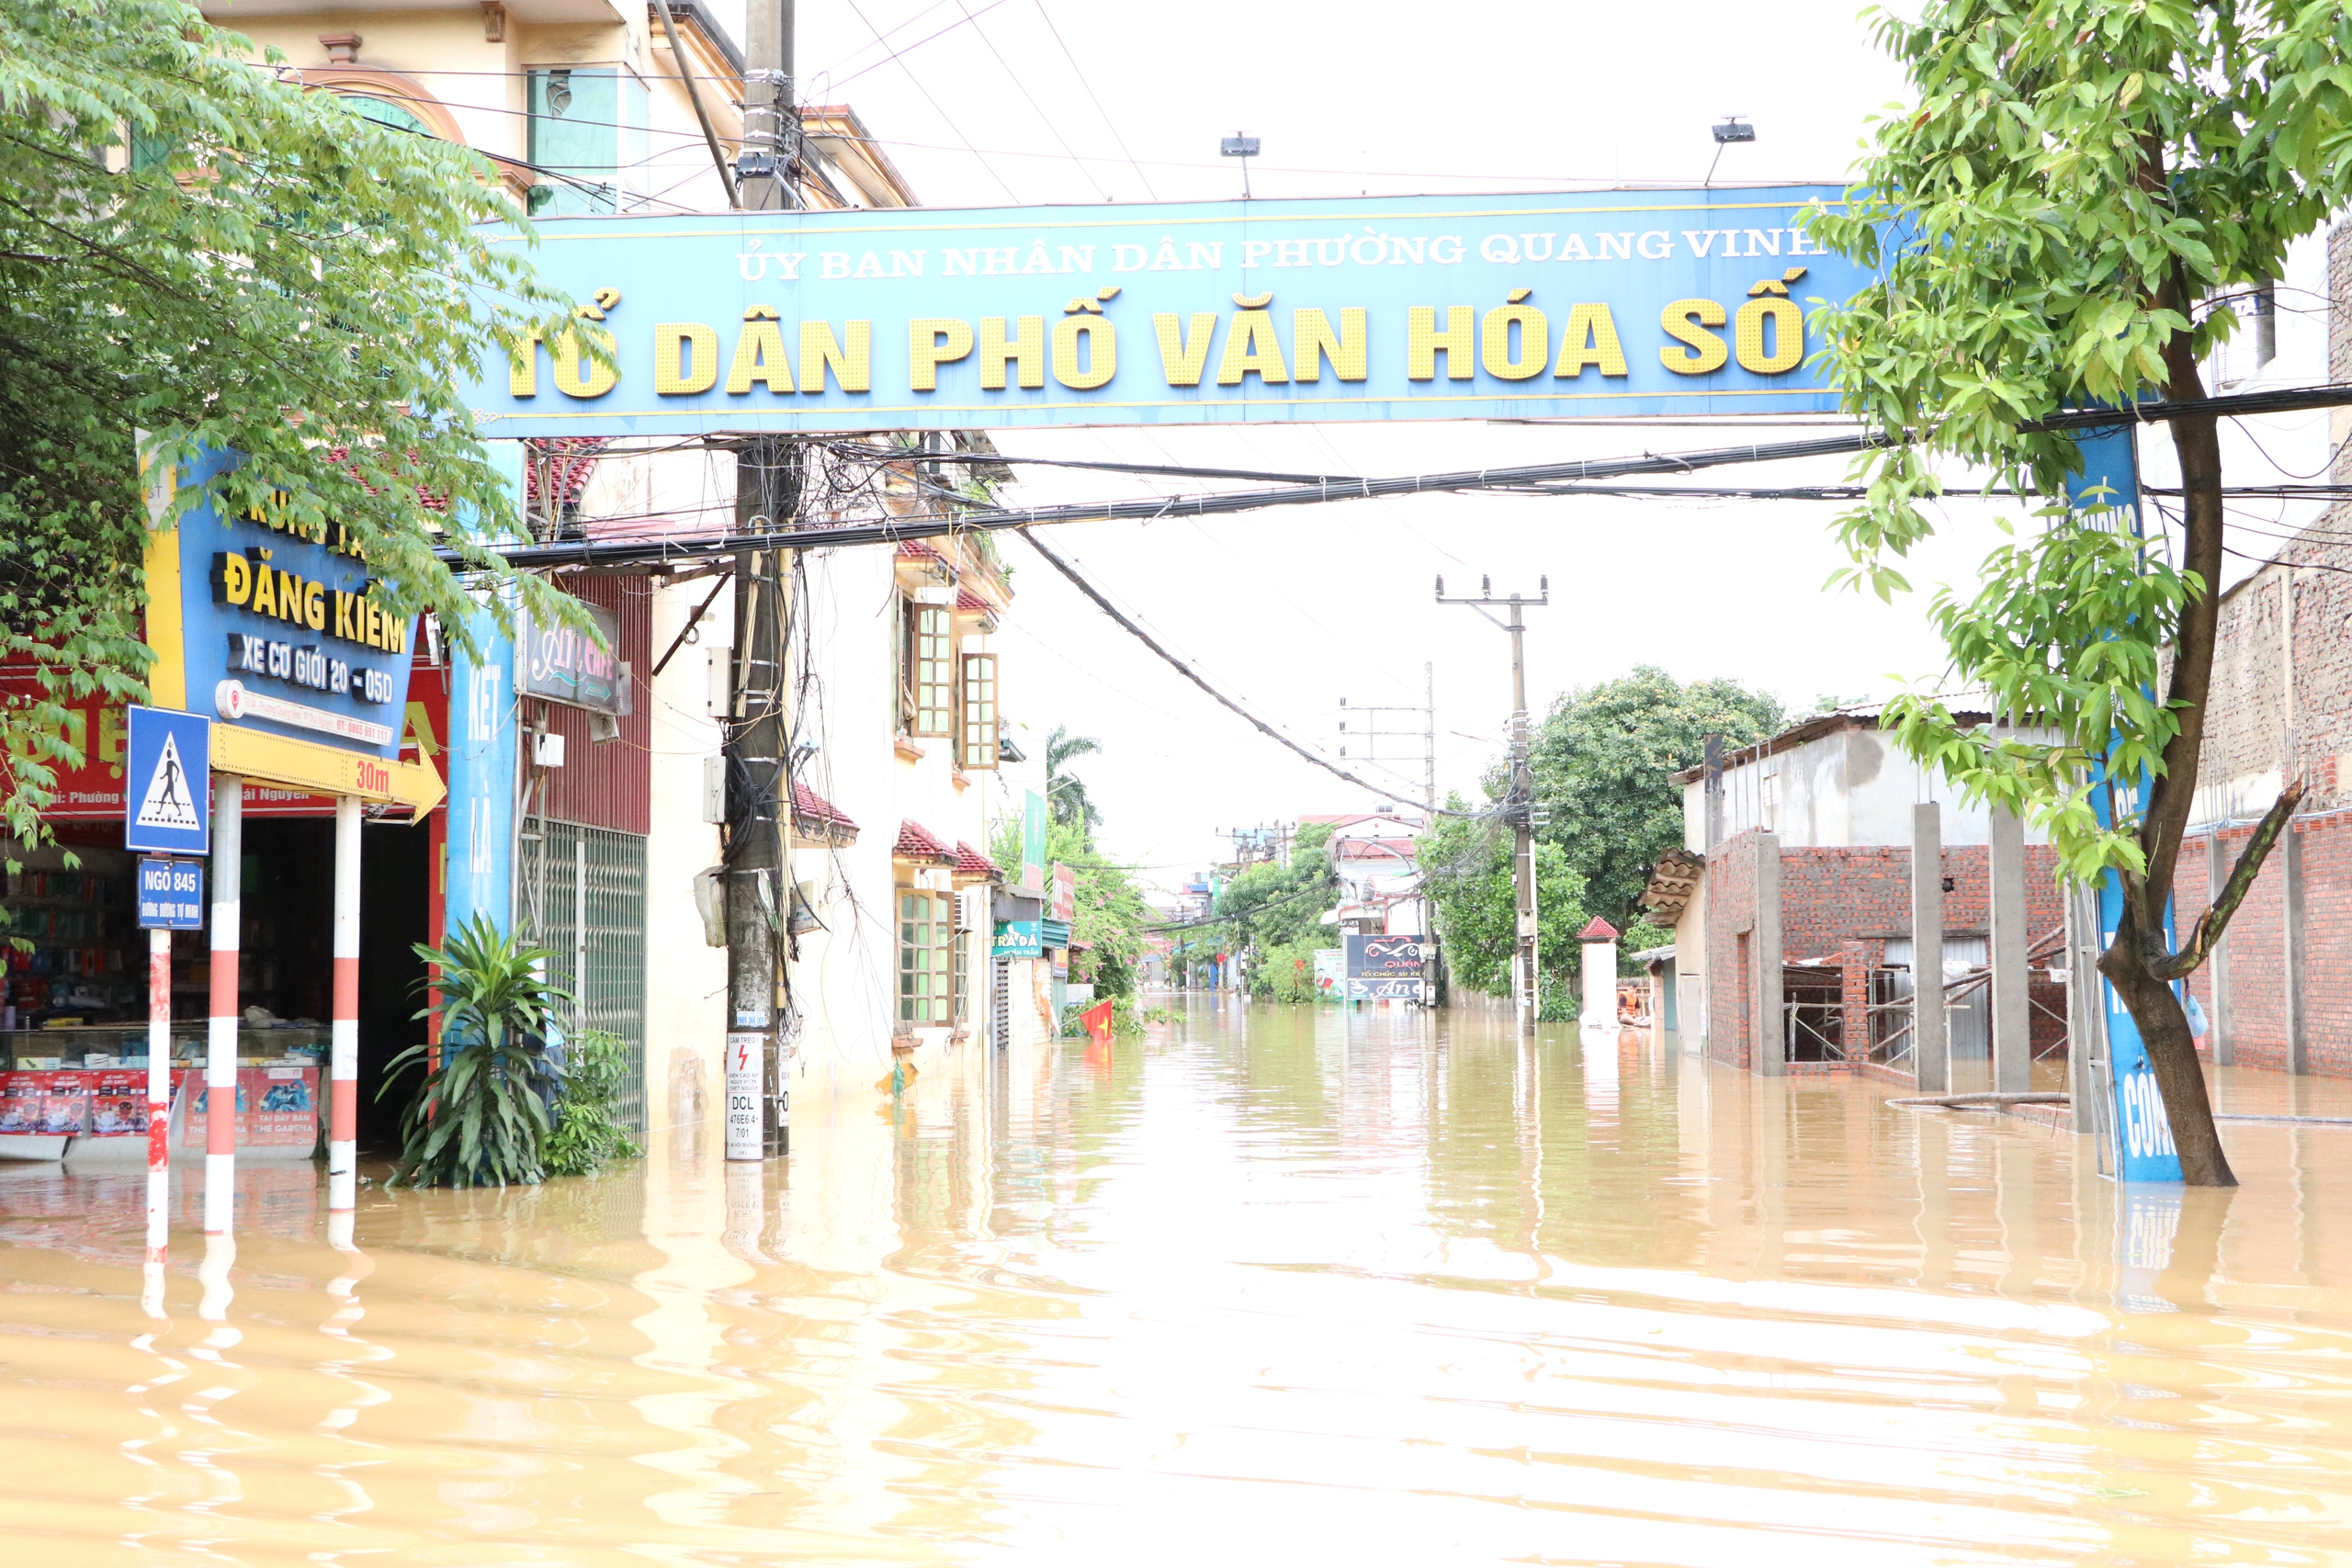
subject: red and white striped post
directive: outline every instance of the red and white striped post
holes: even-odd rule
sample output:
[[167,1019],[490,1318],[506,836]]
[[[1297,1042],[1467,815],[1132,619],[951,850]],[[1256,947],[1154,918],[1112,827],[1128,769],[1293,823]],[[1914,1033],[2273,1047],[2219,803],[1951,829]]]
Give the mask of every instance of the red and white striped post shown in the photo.
[[209,1000],[206,1065],[207,1134],[205,1229],[209,1235],[229,1234],[232,1220],[238,1061],[243,778],[215,773],[211,831],[212,895],[209,942]]
[[167,1242],[171,1046],[171,932],[164,928],[150,931],[147,1112],[148,1158],[147,1248],[150,1260],[160,1260]]
[[333,996],[328,1154],[330,1213],[349,1212],[356,1207],[356,1149],[357,1084],[357,1018],[359,976],[361,801],[346,795],[336,800],[333,932]]

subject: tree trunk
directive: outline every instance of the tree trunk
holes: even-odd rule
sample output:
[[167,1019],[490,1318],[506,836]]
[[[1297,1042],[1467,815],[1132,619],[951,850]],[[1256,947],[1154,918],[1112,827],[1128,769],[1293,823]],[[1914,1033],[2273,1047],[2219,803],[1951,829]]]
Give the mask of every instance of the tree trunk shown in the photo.
[[[2139,837],[2148,870],[2124,902],[2120,928],[2099,964],[2138,1030],[2163,1097],[2186,1183],[2226,1187],[2237,1184],[2222,1149],[2199,1059],[2182,1004],[2170,985],[2152,972],[2151,963],[2171,955],[2162,925],[2196,788],[2217,637],[2224,518],[2217,421],[2208,418],[2170,422],[2183,485],[2184,570],[2198,574],[2203,585],[2183,606],[2175,634],[2173,668],[2167,695],[2179,728],[2164,751],[2162,772],[2150,783]],[[2188,334],[2177,333],[2166,347],[2167,400],[2191,400],[2204,396]],[[2177,281],[2170,290],[2177,309],[2188,309]]]
[[2222,1147],[2199,1058],[2182,1004],[2170,985],[2148,973],[2129,899],[2113,942],[2101,956],[2098,966],[2113,986],[2139,1032],[2164,1100],[2185,1183],[2194,1186],[2233,1187],[2237,1184]]

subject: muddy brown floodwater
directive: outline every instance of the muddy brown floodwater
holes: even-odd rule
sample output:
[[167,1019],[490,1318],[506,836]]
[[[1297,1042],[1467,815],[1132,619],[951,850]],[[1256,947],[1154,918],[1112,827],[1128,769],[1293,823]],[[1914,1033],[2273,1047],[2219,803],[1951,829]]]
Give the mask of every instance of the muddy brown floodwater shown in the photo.
[[[364,1191],[350,1247],[333,1247],[313,1169],[243,1171],[232,1249],[200,1235],[200,1174],[176,1191],[169,1262],[145,1273],[141,1178],[0,1168],[0,1535],[9,1564],[1215,1563],[1586,1563],[1769,1564],[2339,1562],[2352,1546],[2352,1130],[2233,1122],[2225,1133],[2242,1190],[2120,1200],[2071,1135],[2005,1118],[1889,1110],[1883,1084],[1747,1078],[1638,1038],[1549,1030],[1523,1045],[1490,1017],[1218,1010],[1195,1000],[1180,1023],[1093,1062],[1079,1045],[990,1064],[978,1052],[907,1089],[798,1108],[789,1163],[727,1168],[711,1127],[656,1132],[648,1160],[609,1178],[502,1193]],[[2352,1116],[2352,1084],[2222,1072],[2223,1109]]]

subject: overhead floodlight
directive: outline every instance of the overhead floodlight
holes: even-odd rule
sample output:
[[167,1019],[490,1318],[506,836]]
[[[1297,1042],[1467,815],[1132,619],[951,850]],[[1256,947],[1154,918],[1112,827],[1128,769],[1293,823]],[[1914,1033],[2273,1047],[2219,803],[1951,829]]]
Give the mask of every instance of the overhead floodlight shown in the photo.
[[1260,139],[1254,136],[1236,135],[1222,139],[1220,146],[1221,156],[1242,158],[1242,169],[1244,184],[1244,198],[1248,200],[1250,197],[1248,171],[1248,160],[1261,152]]
[[1753,143],[1757,139],[1755,127],[1747,123],[1744,116],[1732,115],[1712,127],[1713,138],[1717,150],[1702,185],[1710,185],[1725,146],[1734,143]]

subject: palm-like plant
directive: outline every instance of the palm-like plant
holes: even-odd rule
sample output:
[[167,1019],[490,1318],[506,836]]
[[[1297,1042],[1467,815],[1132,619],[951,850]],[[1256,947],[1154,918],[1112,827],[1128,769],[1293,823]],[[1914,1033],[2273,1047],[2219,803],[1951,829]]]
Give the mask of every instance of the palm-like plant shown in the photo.
[[1067,762],[1080,756],[1102,753],[1102,744],[1095,738],[1070,735],[1065,726],[1057,726],[1049,735],[1046,749],[1046,796],[1050,817],[1066,825],[1089,829],[1100,824],[1101,817],[1091,803],[1082,781],[1067,772]]
[[463,1187],[538,1182],[545,1175],[545,1144],[551,1128],[548,1102],[562,1077],[545,1051],[544,1032],[550,1011],[572,998],[544,980],[540,967],[553,953],[500,931],[479,915],[437,949],[419,943],[413,950],[439,973],[417,984],[432,999],[413,1016],[442,1019],[441,1046],[413,1045],[389,1063],[384,1092],[411,1067],[424,1066],[425,1077],[402,1116],[403,1148],[391,1181]]

